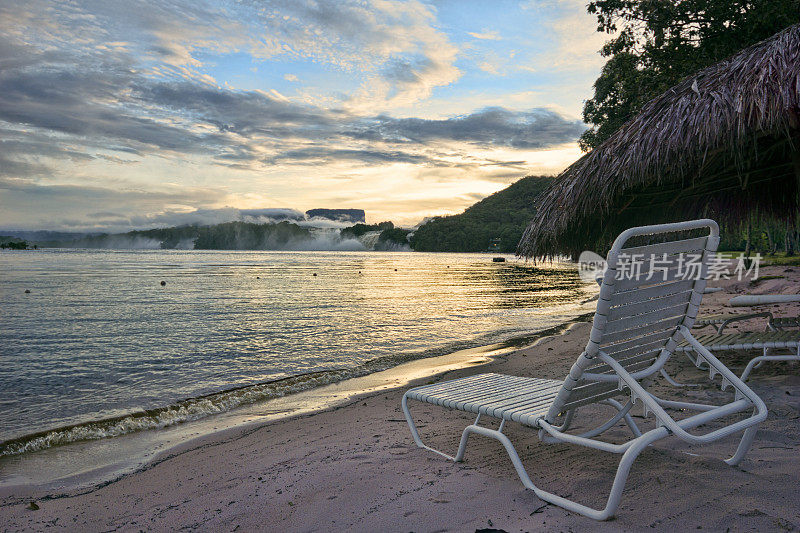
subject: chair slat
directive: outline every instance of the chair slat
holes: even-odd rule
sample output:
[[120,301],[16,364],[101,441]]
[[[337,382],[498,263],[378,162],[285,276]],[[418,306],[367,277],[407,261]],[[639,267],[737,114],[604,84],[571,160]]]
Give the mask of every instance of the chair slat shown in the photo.
[[[720,350],[749,350],[769,348],[790,349],[798,349],[800,345],[800,332],[751,332],[729,333],[721,335],[708,334],[694,337],[698,342],[711,351]],[[694,350],[688,342],[684,341],[677,346],[676,351],[682,352]]]
[[595,391],[597,394],[591,394],[584,398],[574,399],[571,397],[563,406],[560,412],[565,412],[575,408],[600,402],[601,401],[624,393],[615,386],[603,391]]
[[639,274],[617,273],[623,278],[615,280],[614,285],[616,293],[634,290],[638,290],[642,288],[657,286],[665,283],[686,280],[692,273],[684,268],[674,266],[663,272],[657,272],[649,280],[647,275],[649,271],[643,269]]
[[683,321],[683,317],[675,317],[653,323],[647,324],[627,330],[611,333],[604,334],[601,338],[600,345],[612,344],[624,340],[633,339],[653,332],[669,330],[674,331],[674,328]]
[[680,292],[691,291],[694,284],[694,280],[678,280],[673,282],[640,289],[633,291],[623,292],[614,294],[612,304],[611,302],[612,309],[621,306],[649,300],[653,298],[657,298]]
[[665,340],[653,343],[649,343],[641,346],[635,346],[612,355],[615,360],[621,361],[639,353],[648,352],[654,352],[659,353],[664,347],[667,341]]
[[643,255],[647,256],[654,255],[662,256],[665,253],[669,255],[704,250],[707,242],[707,236],[680,240],[669,241],[661,243],[621,249],[620,253]]
[[678,316],[683,317],[687,310],[688,302],[676,305],[670,307],[653,311],[635,316],[608,322],[605,329],[606,333],[615,333],[633,329],[645,325],[654,323],[669,318]]
[[482,374],[447,382],[422,386],[410,390],[406,394],[409,398],[424,402],[477,414],[484,414],[509,421],[514,420],[525,424],[534,425],[537,419],[542,417],[547,413],[563,384],[561,381],[496,374]]
[[517,381],[505,381],[501,379],[499,380],[492,380],[491,382],[466,385],[459,389],[437,392],[436,395],[443,403],[443,405],[450,407],[450,403],[456,403],[460,401],[478,400],[489,397],[501,397],[508,392],[512,394],[516,393],[525,384]]
[[773,318],[771,322],[771,326],[778,328],[795,328],[800,327],[800,317],[781,317],[777,318]]
[[644,344],[648,344],[660,341],[666,342],[674,333],[674,331],[670,329],[656,332],[636,338],[635,339],[609,345],[601,346],[600,350],[609,355],[616,357],[618,353],[633,347]]
[[612,308],[608,315],[608,320],[611,321],[634,316],[669,307],[682,303],[689,303],[692,292],[688,291],[670,295],[663,297]]
[[[634,355],[617,361],[630,372],[630,367],[635,365],[644,361],[652,361],[660,354],[661,350],[652,350]],[[611,366],[606,364],[601,364],[587,369],[587,372],[601,374],[610,373],[614,371]]]

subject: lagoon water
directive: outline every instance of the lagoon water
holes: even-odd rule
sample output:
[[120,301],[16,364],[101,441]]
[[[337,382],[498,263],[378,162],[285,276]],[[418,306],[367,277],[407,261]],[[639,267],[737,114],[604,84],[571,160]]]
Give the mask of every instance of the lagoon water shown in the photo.
[[18,454],[78,440],[95,439],[194,420],[243,405],[394,366],[402,362],[535,333],[575,317],[587,290],[573,266],[557,264],[532,265],[508,256],[506,263],[492,263],[492,255],[388,252],[251,252],[148,250],[41,250],[0,254],[0,456]]

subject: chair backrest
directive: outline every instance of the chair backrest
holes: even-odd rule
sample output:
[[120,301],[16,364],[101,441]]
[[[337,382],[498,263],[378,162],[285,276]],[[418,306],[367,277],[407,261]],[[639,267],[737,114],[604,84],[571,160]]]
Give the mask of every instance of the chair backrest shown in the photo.
[[[705,219],[678,223],[631,228],[618,236],[607,256],[607,267],[602,279],[597,307],[588,344],[572,368],[547,416],[552,421],[560,414],[583,405],[598,402],[620,393],[618,376],[610,367],[596,358],[601,352],[615,358],[635,379],[645,379],[661,369],[679,342],[679,326],[692,327],[701,302],[709,264],[719,244],[719,228],[714,220]],[[646,238],[654,243],[641,245],[637,242]],[[687,237],[702,232],[701,236]]]

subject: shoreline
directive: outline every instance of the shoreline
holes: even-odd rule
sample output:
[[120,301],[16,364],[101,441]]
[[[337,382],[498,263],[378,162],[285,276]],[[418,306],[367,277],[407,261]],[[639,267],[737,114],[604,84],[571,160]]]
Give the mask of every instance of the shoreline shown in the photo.
[[[329,409],[228,429],[192,440],[161,453],[143,468],[107,483],[80,491],[37,491],[0,494],[0,518],[9,530],[54,527],[75,530],[142,529],[171,530],[183,527],[208,530],[333,531],[472,531],[485,528],[509,531],[564,530],[624,531],[711,529],[789,530],[800,526],[800,504],[795,496],[800,477],[800,382],[796,364],[777,363],[764,366],[752,375],[750,384],[768,405],[770,416],[759,428],[753,448],[740,466],[732,469],[721,461],[737,447],[735,437],[701,447],[691,446],[675,438],[666,439],[644,452],[634,466],[616,519],[599,523],[544,503],[523,487],[501,447],[490,439],[471,438],[465,463],[453,463],[414,445],[399,403],[405,388],[429,379],[444,380],[486,371],[562,380],[585,344],[591,324],[579,321],[558,335],[543,337],[532,346],[503,353],[482,364],[454,369],[431,377],[411,376],[412,384],[390,386],[350,398]],[[541,444],[530,429],[510,423],[507,431],[536,485],[596,507],[604,502],[619,457],[575,446]],[[436,448],[455,451],[463,429],[475,417],[416,402],[411,408],[423,438]],[[723,304],[733,295],[742,293],[799,292],[800,274],[791,270],[757,283],[728,281],[716,284],[725,290],[704,297],[704,313],[728,311]],[[678,393],[706,401],[729,397],[683,356],[670,359],[669,373],[680,381],[704,384],[701,388],[684,389]],[[738,372],[750,357],[723,351],[719,358]],[[609,412],[601,406],[588,406],[576,429]],[[657,383],[653,391],[668,399],[676,389]],[[609,432],[609,439],[625,438],[627,431],[622,424]],[[647,429],[654,423],[637,409],[633,417]],[[800,313],[800,305],[769,309],[788,315]],[[739,329],[763,329],[763,323],[740,323]],[[38,511],[26,509],[30,501],[37,501]]]
[[[460,348],[447,353],[446,348],[426,350],[419,356],[413,353],[396,356],[382,356],[352,368],[336,368],[291,375],[258,383],[232,387],[218,391],[177,400],[172,404],[138,410],[108,418],[88,420],[84,422],[41,430],[0,441],[0,458],[38,452],[47,449],[82,442],[113,438],[140,431],[158,430],[181,424],[195,422],[232,411],[325,386],[385,371],[413,361],[428,360],[465,353],[513,349],[529,345],[542,336],[577,321],[584,321],[590,318],[591,313],[582,313],[561,323],[536,332],[520,334],[501,341]],[[194,413],[192,408],[200,404],[207,404],[207,410]],[[182,417],[174,415],[176,411],[183,411]],[[475,344],[475,342],[464,342],[459,344]]]
[[[448,372],[488,364],[496,358],[534,345],[542,339],[565,332],[576,324],[589,320],[592,313],[582,313],[561,323],[536,332],[517,336],[495,343],[467,348],[444,354],[413,359],[379,370],[296,390],[289,389],[275,396],[241,404],[230,409],[160,427],[144,428],[106,437],[90,438],[55,444],[36,450],[0,456],[0,498],[19,491],[30,493],[38,491],[68,491],[82,490],[111,483],[147,467],[161,456],[206,437],[223,437],[226,432],[298,417],[312,416],[384,390],[406,387],[418,380],[439,376]],[[259,385],[267,385],[337,372],[327,371],[288,377]],[[106,421],[94,421],[89,423],[41,432],[26,437],[36,437]],[[253,387],[245,386],[186,400],[180,403],[200,400]],[[112,422],[133,417],[135,413],[108,420]],[[40,475],[24,478],[24,471],[34,471]],[[0,443],[5,446],[26,438],[22,437]],[[70,464],[66,470],[59,468],[66,458]],[[170,407],[151,410],[162,411]]]
[[[64,276],[52,276],[52,261],[20,265],[10,281],[9,326],[0,337],[7,341],[20,336],[28,341],[9,344],[10,363],[5,382],[9,393],[6,423],[0,430],[0,457],[81,441],[95,440],[192,421],[255,402],[394,366],[412,359],[436,356],[527,335],[578,315],[585,288],[564,265],[531,271],[519,265],[498,267],[468,254],[436,260],[426,257],[413,261],[377,258],[377,254],[365,254],[357,261],[344,261],[336,255],[315,261],[311,269],[303,262],[235,258],[233,271],[217,260],[127,259],[111,262],[125,268],[109,268],[105,261],[89,268],[90,276],[74,276],[86,268],[83,256],[62,267]],[[70,292],[68,300],[93,307],[72,321],[75,310],[65,304],[52,311],[56,289]],[[128,312],[143,318],[133,326],[116,317],[119,296]],[[49,318],[39,331],[29,330],[27,313]],[[485,288],[475,289],[466,280],[488,276],[492,280]],[[286,278],[294,297],[282,298],[284,286],[271,281]],[[70,369],[85,358],[92,361],[71,374]],[[416,298],[404,297],[398,286],[411,291]],[[239,302],[231,312],[225,310],[232,298]],[[317,281],[310,279],[311,270],[322,274]],[[157,281],[169,278],[168,290]],[[198,267],[205,281],[196,280]],[[468,301],[479,292],[481,301]],[[58,336],[65,327],[74,332]]]

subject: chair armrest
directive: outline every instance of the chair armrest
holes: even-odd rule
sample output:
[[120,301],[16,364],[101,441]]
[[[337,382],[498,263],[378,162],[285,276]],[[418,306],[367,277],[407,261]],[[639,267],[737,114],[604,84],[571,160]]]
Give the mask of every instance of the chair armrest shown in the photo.
[[[703,355],[708,362],[742,394],[741,399],[738,394],[734,402],[717,407],[678,422],[671,417],[651,394],[647,391],[614,358],[601,352],[598,357],[614,369],[620,379],[620,389],[624,385],[630,389],[632,401],[641,400],[650,412],[654,414],[659,424],[665,427],[678,438],[687,442],[700,444],[714,441],[750,427],[763,421],[767,415],[767,410],[763,401],[754,393],[736,376],[703,347],[697,342],[700,350],[707,352],[710,357]],[[755,412],[749,417],[702,435],[694,435],[685,430],[743,410],[751,406],[755,406]],[[684,330],[689,331],[685,326],[679,326]]]
[[735,374],[712,354],[709,350],[693,337],[689,329],[682,325],[678,328],[684,338],[693,348],[698,355],[712,368],[723,377],[723,385],[730,384],[741,396],[746,398],[757,407],[762,407],[766,413],[766,407],[761,399]]
[[763,317],[768,319],[768,324],[772,322],[773,316],[771,312],[758,312],[754,313],[750,313],[739,315],[735,317],[731,317],[720,324],[717,328],[717,333],[721,334],[724,328],[728,325],[734,322],[747,320],[755,318]]
[[747,307],[761,305],[767,305],[800,302],[800,294],[763,294],[761,295],[744,295],[736,296],[730,299],[729,304],[733,307]]

